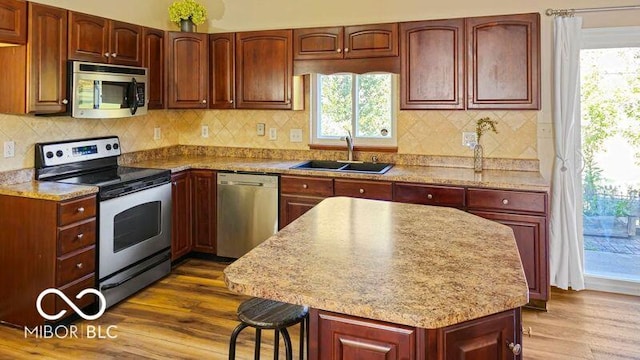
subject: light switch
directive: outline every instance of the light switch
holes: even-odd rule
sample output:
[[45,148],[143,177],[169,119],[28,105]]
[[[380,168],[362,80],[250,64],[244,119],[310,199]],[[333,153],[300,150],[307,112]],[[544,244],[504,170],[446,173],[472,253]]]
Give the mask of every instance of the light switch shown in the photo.
[[290,132],[290,142],[302,142],[302,138],[303,134],[302,129],[291,129]]
[[269,140],[277,140],[277,128],[269,128]]

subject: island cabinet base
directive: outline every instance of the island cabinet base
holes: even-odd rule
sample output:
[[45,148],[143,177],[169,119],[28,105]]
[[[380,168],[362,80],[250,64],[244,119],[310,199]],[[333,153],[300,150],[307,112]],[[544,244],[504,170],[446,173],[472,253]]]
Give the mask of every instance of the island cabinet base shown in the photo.
[[521,312],[518,308],[439,329],[425,329],[389,323],[313,309],[310,310],[309,360],[378,360],[453,360],[457,359],[474,360],[492,360],[521,359],[520,349],[521,339]]

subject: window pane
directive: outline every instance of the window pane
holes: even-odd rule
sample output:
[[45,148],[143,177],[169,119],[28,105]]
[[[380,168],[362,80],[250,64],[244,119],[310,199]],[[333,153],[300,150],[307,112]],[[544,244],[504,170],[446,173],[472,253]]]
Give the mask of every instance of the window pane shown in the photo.
[[346,129],[351,129],[352,119],[352,78],[351,74],[335,74],[333,75],[319,75],[321,100],[319,110],[320,120],[318,126],[318,131],[319,137],[337,137],[346,135]]
[[392,89],[391,74],[366,74],[358,76],[358,83],[359,87],[358,92],[358,119],[356,133],[356,137],[391,137],[392,124],[391,115],[392,106],[391,101]]

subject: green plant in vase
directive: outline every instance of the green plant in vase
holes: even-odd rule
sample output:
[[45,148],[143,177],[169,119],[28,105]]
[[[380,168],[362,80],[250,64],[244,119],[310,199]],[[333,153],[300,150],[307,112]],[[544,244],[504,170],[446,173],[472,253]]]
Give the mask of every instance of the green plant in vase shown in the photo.
[[498,132],[496,128],[497,122],[498,121],[492,120],[488,117],[477,119],[476,124],[476,130],[477,142],[474,148],[474,172],[481,172],[483,168],[483,149],[480,143],[482,135],[488,131],[491,131],[497,134]]
[[170,21],[175,23],[181,26],[181,31],[189,32],[193,32],[194,28],[194,24],[199,26],[205,22],[207,14],[206,8],[202,5],[193,0],[176,0],[168,7]]

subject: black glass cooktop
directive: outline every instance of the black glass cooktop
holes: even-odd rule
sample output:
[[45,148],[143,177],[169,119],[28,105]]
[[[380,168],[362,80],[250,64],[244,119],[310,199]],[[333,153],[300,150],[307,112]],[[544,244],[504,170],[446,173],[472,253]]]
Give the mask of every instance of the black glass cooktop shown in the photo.
[[170,173],[168,170],[152,169],[117,166],[97,171],[91,172],[68,178],[56,180],[57,182],[73,184],[88,185],[97,186],[101,188],[107,187],[111,187],[120,185],[125,186],[126,184],[164,176],[170,177]]

